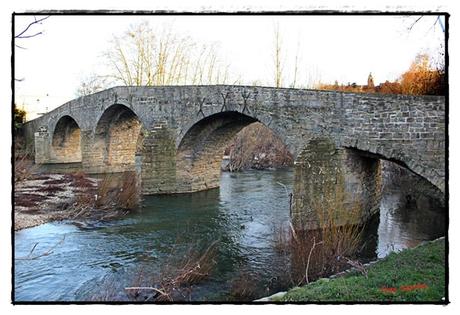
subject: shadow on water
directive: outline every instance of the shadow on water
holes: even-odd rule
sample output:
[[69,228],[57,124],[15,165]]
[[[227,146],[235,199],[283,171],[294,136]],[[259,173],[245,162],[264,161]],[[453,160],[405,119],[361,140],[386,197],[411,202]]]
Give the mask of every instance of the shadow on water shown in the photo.
[[[15,232],[15,253],[17,257],[26,256],[37,242],[36,252],[40,252],[52,246],[65,234],[65,242],[54,250],[52,254],[35,260],[15,260],[15,296],[17,301],[128,300],[124,288],[135,284],[152,285],[154,275],[158,275],[173,259],[187,255],[191,249],[202,251],[213,242],[218,241],[218,245],[214,269],[204,281],[189,286],[190,292],[183,300],[204,301],[251,300],[286,288],[284,282],[280,280],[287,267],[285,257],[274,248],[275,227],[289,222],[289,194],[292,190],[293,171],[289,169],[271,171],[252,171],[241,173],[222,173],[221,188],[190,194],[149,196],[144,198],[142,208],[116,221],[100,222],[79,227],[68,223],[51,223]],[[374,217],[366,226],[364,234],[365,244],[360,249],[360,256],[364,261],[387,255],[391,251],[413,246],[421,241],[437,238],[443,234],[445,218],[443,210],[428,202],[416,201],[416,209],[405,204],[406,196],[397,190],[387,189],[383,197],[380,214]],[[138,280],[140,272],[145,275],[142,281]]]

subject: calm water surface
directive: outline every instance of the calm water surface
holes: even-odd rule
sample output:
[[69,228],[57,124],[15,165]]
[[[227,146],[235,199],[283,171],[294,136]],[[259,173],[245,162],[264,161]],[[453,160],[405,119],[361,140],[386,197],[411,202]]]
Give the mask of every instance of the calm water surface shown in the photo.
[[[143,209],[117,220],[108,222],[72,224],[66,223],[51,223],[15,232],[15,254],[18,258],[27,256],[36,243],[34,254],[40,254],[62,241],[50,255],[33,260],[15,260],[15,297],[16,301],[65,301],[124,298],[123,287],[132,286],[136,273],[155,274],[175,256],[183,255],[189,248],[205,248],[214,241],[219,241],[216,267],[209,280],[192,288],[191,300],[208,301],[228,301],[233,281],[238,278],[249,277],[257,284],[259,297],[282,289],[273,284],[273,277],[286,271],[285,261],[273,249],[274,229],[289,220],[289,198],[287,193],[292,190],[293,170],[286,169],[273,171],[250,171],[242,173],[222,173],[220,189],[183,195],[157,196],[145,197]],[[442,236],[444,232],[445,217],[443,209],[434,209],[423,202],[407,205],[405,195],[398,190],[387,188],[383,197],[380,213],[369,226],[367,238],[370,245],[369,258],[383,257],[392,251],[414,246],[424,240],[429,240]],[[109,298],[100,292],[112,291]]]

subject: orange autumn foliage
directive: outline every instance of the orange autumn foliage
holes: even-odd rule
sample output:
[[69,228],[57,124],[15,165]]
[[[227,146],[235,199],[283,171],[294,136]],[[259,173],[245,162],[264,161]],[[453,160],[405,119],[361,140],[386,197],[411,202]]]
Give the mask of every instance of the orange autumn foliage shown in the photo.
[[426,54],[418,54],[415,58],[408,70],[401,75],[398,79],[392,82],[388,81],[388,80],[376,86],[370,85],[358,85],[355,83],[345,85],[341,84],[340,86],[336,80],[334,84],[328,84],[320,83],[316,88],[323,90],[329,90],[349,92],[360,93],[400,94],[415,95],[446,95],[446,90],[447,86],[446,82],[444,66],[437,67],[432,64],[428,55]]

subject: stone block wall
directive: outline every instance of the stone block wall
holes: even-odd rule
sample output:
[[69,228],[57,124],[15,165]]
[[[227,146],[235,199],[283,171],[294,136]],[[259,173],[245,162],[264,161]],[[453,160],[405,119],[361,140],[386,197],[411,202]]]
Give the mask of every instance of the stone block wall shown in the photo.
[[44,164],[49,162],[50,158],[49,133],[45,131],[43,132],[38,131],[34,133],[34,147],[33,151],[35,152],[35,159],[34,159],[36,164]]
[[293,155],[297,156],[308,140],[314,136],[325,135],[334,140],[337,146],[351,147],[376,154],[381,158],[396,161],[428,180],[444,192],[445,164],[445,97],[363,94],[310,90],[244,86],[217,85],[213,86],[118,87],[71,101],[39,118],[26,124],[26,134],[28,138],[36,132],[38,128],[45,126],[52,138],[56,122],[65,115],[72,117],[81,129],[83,138],[83,131],[95,130],[97,126],[114,105],[129,108],[147,130],[160,121],[166,121],[170,127],[176,130],[176,149],[190,129],[199,122],[220,112],[237,112],[262,123],[272,129],[288,147]]
[[163,123],[159,123],[153,127],[150,131],[146,131],[144,135],[143,146],[139,153],[142,167],[141,172],[142,194],[155,194],[176,193],[176,159],[175,134],[174,130],[170,129]]
[[396,95],[390,96],[349,94],[345,96],[342,116],[345,123],[344,129],[345,133],[342,141],[342,145],[359,149],[368,152],[377,154],[382,158],[397,162],[424,177],[444,192],[446,138],[445,121],[445,101],[443,97],[425,96],[406,96]]
[[[445,97],[363,94],[295,89],[281,89],[265,87],[216,85],[209,86],[118,87],[74,100],[25,125],[26,138],[34,137],[33,141],[37,164],[53,161],[51,140],[59,130],[57,123],[64,116],[72,117],[80,128],[82,167],[85,172],[117,172],[136,169],[136,163],[141,166],[143,192],[147,194],[198,191],[219,186],[221,157],[226,143],[239,129],[252,122],[259,121],[272,130],[285,143],[296,160],[293,219],[311,220],[312,196],[331,195],[339,188],[359,201],[343,200],[343,204],[363,203],[363,218],[371,214],[379,194],[379,175],[378,158],[396,162],[427,180],[444,194],[445,188]],[[141,152],[139,148],[141,130],[149,131]],[[41,127],[48,132],[34,136]]]
[[84,170],[88,173],[112,173],[135,170],[135,158],[139,145],[142,141],[141,133],[142,125],[136,115],[126,107],[115,105],[105,112],[99,121],[95,129],[94,133],[86,132],[82,138],[85,143],[83,146],[83,162]]
[[336,147],[335,143],[330,139],[321,137],[310,140],[295,162],[295,176],[291,217],[295,227],[301,229],[318,229],[331,224],[338,226],[349,224],[359,224],[364,222],[372,215],[377,212],[381,196],[381,172],[379,160],[363,157],[350,150]]
[[81,140],[81,133],[80,129],[74,120],[70,116],[65,116],[60,119],[56,125],[53,133],[50,154],[50,160],[47,162],[56,163],[78,163],[82,161]]
[[177,182],[178,180],[177,192],[190,192],[204,190],[219,187],[220,183],[222,157],[227,146],[237,133],[243,128],[254,121],[254,120],[246,116],[233,112],[212,115],[212,119],[203,120],[192,127],[183,138],[179,146],[176,159],[177,171]]

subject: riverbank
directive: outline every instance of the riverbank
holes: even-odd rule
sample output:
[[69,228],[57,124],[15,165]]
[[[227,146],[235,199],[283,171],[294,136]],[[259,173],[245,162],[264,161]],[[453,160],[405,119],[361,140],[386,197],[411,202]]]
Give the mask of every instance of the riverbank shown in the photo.
[[269,300],[275,302],[421,302],[446,303],[445,278],[445,237],[398,253],[393,253],[369,266],[363,271],[353,271],[331,279],[322,279],[305,286],[291,289],[284,295],[279,295]]
[[[63,214],[74,201],[75,196],[78,192],[80,188],[75,185],[75,178],[70,175],[56,174],[36,174],[28,176],[30,177],[15,183],[14,200],[15,207],[14,218],[14,229],[15,231],[31,227],[62,218]],[[94,187],[96,183],[88,179],[87,184]]]
[[135,177],[128,173],[118,176],[106,176],[102,179],[92,178],[83,173],[61,174],[31,174],[29,177],[15,183],[14,200],[14,230],[16,231],[53,221],[66,220],[76,221],[85,220],[102,220],[116,218],[137,207],[140,200]]

